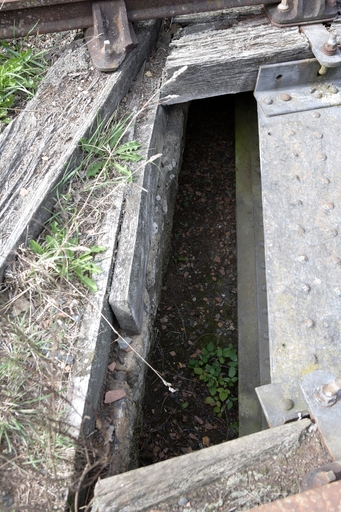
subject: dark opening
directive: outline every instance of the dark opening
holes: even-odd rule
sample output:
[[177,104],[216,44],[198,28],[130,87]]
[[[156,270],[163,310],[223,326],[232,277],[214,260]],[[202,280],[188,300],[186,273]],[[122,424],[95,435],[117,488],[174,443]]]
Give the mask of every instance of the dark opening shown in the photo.
[[[155,327],[156,342],[151,357],[151,362],[178,391],[172,394],[152,372],[148,372],[143,410],[143,419],[140,442],[140,465],[146,465],[225,441],[238,435],[238,418],[237,385],[234,374],[233,353],[237,351],[237,279],[235,181],[234,106],[234,96],[224,96],[192,102],[189,112],[184,155],[175,210],[170,261],[164,278],[162,296]],[[191,360],[199,361],[207,347],[215,350],[215,356],[208,361],[213,373],[227,379],[230,375],[234,378],[224,385],[217,383],[216,388],[229,390],[219,395],[226,400],[215,400],[221,391],[214,392],[214,388],[206,373],[200,375],[200,368],[205,372],[206,363],[194,370]],[[225,352],[223,357],[219,358],[218,348],[231,350]]]

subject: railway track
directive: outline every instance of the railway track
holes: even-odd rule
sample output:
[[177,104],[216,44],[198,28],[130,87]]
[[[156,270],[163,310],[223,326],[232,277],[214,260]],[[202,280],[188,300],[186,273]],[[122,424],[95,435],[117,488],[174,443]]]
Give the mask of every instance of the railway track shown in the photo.
[[[258,383],[249,378],[242,378],[246,392],[255,400],[255,387],[268,423],[272,428],[308,416],[314,418],[335,461],[341,459],[339,440],[341,415],[339,369],[341,356],[340,323],[341,249],[339,239],[341,217],[339,212],[340,192],[340,131],[339,108],[341,101],[339,88],[341,60],[337,37],[321,26],[314,30],[308,25],[300,34],[293,29],[281,29],[283,39],[289,33],[300,39],[301,52],[313,52],[317,60],[281,63],[279,50],[274,64],[261,66],[256,84],[251,85],[257,99],[260,145],[260,170],[262,178],[262,198],[264,237],[265,260],[258,262],[262,270],[255,269],[254,280],[260,287],[255,286],[255,301],[259,311],[267,310],[267,331],[256,314],[257,329],[251,340],[256,346]],[[0,34],[4,39],[18,29],[17,35],[25,34],[37,23],[35,31],[44,32],[86,27],[89,51],[98,70],[138,71],[132,63],[140,48],[129,25],[133,21],[195,13],[212,10],[212,2],[165,2],[128,0],[124,2],[49,2],[39,3],[13,0],[5,0],[0,11]],[[283,0],[281,4],[269,5],[266,12],[275,24],[293,25],[334,20],[339,6],[334,1],[292,2]],[[170,86],[175,88],[161,99],[165,103],[178,103],[182,93],[181,80],[188,77],[185,70],[182,76]],[[219,0],[213,4],[215,9],[257,5],[256,1]],[[260,382],[259,374],[265,375],[264,366],[269,365],[270,382]],[[260,307],[264,286],[268,292],[267,307]],[[23,232],[18,232],[13,239],[12,248],[22,239]],[[269,351],[269,360],[264,361],[264,339]],[[8,131],[2,139],[4,145],[10,140]],[[125,58],[128,51],[134,51],[133,58]],[[258,277],[265,272],[267,284]],[[186,52],[186,33],[182,41],[183,47]],[[240,57],[236,51],[232,58],[237,62]],[[219,27],[216,32],[227,29]],[[259,234],[251,236],[258,240]]]

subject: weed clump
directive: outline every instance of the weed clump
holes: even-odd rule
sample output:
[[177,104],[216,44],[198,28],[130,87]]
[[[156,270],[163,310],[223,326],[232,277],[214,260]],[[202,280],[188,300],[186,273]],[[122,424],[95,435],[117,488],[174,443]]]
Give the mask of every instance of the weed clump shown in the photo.
[[43,51],[35,54],[31,49],[23,50],[17,45],[11,45],[6,42],[0,42],[0,123],[8,124],[11,120],[9,114],[9,110],[14,106],[16,98],[18,95],[26,99],[33,96],[38,86],[46,71],[48,66],[45,60]]
[[207,346],[202,349],[198,357],[190,360],[189,366],[195,375],[206,384],[209,394],[206,399],[206,403],[212,406],[215,413],[221,419],[223,411],[231,409],[237,398],[232,396],[232,388],[237,384],[237,369],[238,359],[236,351],[230,343],[227,348],[215,347],[211,341]]

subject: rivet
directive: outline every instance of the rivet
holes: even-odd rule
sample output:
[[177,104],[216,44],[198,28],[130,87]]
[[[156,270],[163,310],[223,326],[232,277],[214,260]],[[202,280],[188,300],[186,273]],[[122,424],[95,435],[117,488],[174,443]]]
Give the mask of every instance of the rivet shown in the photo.
[[263,308],[262,310],[262,314],[267,315],[268,313],[268,312],[267,308]]
[[295,175],[294,178],[296,181],[300,181],[300,176],[299,175]]
[[325,160],[327,159],[327,155],[326,155],[322,153],[320,154],[318,154],[317,157],[319,160]]
[[292,156],[296,158],[300,157],[299,156],[299,153],[295,152],[294,152]]
[[329,86],[329,91],[333,94],[335,94],[339,92],[338,88],[333,85]]
[[323,184],[328,185],[330,182],[329,178],[328,178],[325,176],[321,176],[321,178],[320,179]]
[[306,319],[305,319],[304,323],[305,327],[310,329],[314,327],[315,326],[315,322],[312,319],[308,318]]
[[297,231],[299,235],[304,235],[305,233],[305,228],[303,226],[299,225],[297,227]]
[[[318,118],[322,115],[318,112],[313,112],[312,115],[314,118]],[[314,93],[315,91],[317,89],[314,89]]]
[[262,247],[264,247],[264,241],[260,241],[262,242],[259,242],[259,246]]
[[338,257],[334,256],[333,258],[332,256],[332,262],[336,265],[340,265],[341,263],[341,259]]
[[263,333],[263,337],[266,339],[269,339],[269,334],[267,331]]
[[263,103],[267,105],[271,105],[273,102],[274,101],[270,98],[268,97],[266,97],[262,100],[263,102]]
[[265,366],[266,365],[269,365],[270,363],[270,359],[268,358],[267,357],[264,361]]
[[263,227],[263,221],[261,221],[263,220],[259,221],[259,226],[262,227]]
[[338,236],[338,231],[336,229],[333,229],[329,230],[330,237],[331,236],[335,237]]
[[294,406],[294,403],[292,399],[288,398],[283,398],[280,402],[280,406],[282,410],[287,411],[291,410]]
[[317,90],[314,94],[314,97],[317,98],[322,98],[322,93],[318,91]]
[[315,132],[317,133],[314,133],[315,138],[320,139],[324,138],[323,137],[323,134],[319,132]]
[[311,288],[309,284],[305,283],[303,283],[301,287],[301,290],[305,293],[309,293],[311,290]]
[[334,208],[334,204],[332,202],[328,202],[324,205],[324,209],[327,210],[333,210]]
[[280,99],[283,101],[290,101],[292,98],[290,94],[286,93],[283,93],[280,95]]
[[295,131],[291,130],[286,133],[288,134],[286,135],[291,136],[295,135]]
[[303,204],[304,203],[300,200],[298,200],[296,201],[292,203],[291,202],[291,206],[302,206]]
[[266,268],[265,261],[261,262],[260,267],[261,265],[261,268],[265,269]]
[[304,263],[308,261],[308,257],[304,254],[302,254],[298,256],[297,260],[302,263]]
[[335,293],[337,296],[341,296],[341,288],[339,287],[338,287],[334,289]]
[[266,291],[266,289],[267,289],[265,284],[264,283],[261,287],[262,291]]

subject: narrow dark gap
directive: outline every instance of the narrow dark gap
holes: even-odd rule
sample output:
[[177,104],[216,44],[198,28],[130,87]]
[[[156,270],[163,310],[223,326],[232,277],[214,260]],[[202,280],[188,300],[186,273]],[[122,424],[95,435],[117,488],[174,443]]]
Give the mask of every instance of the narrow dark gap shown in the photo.
[[[229,395],[227,400],[208,404],[213,399],[206,382],[190,368],[191,360],[200,360],[206,347],[237,350],[237,275],[235,187],[234,110],[234,96],[224,96],[192,102],[189,112],[184,155],[175,210],[170,261],[164,278],[162,295],[155,326],[156,339],[150,363],[179,391],[171,393],[152,372],[148,372],[143,410],[143,419],[140,443],[140,464],[143,466],[229,440],[238,435],[238,416],[237,383],[230,381],[227,387]],[[229,375],[229,357],[221,359],[220,373],[224,378]]]

